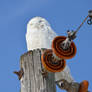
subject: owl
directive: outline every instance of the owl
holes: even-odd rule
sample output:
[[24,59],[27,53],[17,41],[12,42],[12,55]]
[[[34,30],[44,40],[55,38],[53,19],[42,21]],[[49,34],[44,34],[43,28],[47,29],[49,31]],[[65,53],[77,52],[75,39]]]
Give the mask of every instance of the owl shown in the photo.
[[[27,48],[29,52],[29,50],[38,49],[38,48],[41,49],[42,48],[51,49],[52,40],[58,35],[53,31],[53,30],[48,22],[48,21],[41,17],[35,17],[33,18],[28,22],[27,27],[26,38]],[[70,82],[74,81],[73,77],[71,75],[70,70],[68,66],[67,64],[63,71],[59,72],[56,72],[55,75],[55,81],[59,81],[57,80],[63,79],[68,80],[66,81]]]

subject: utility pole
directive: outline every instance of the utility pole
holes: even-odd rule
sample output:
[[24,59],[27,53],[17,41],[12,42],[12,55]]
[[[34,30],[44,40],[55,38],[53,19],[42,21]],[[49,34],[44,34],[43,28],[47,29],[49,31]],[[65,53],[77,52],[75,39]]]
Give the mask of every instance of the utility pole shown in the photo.
[[[61,80],[57,80],[57,82],[54,75],[57,72],[62,72],[60,71],[64,72],[63,69],[65,69],[66,63],[65,59],[70,59],[74,57],[76,53],[76,47],[73,41],[76,37],[76,35],[79,30],[83,25],[86,21],[87,19],[87,22],[90,26],[92,23],[92,11],[91,9],[88,13],[88,15],[74,32],[74,30],[68,30],[67,33],[68,34],[67,37],[61,36],[59,36],[55,37],[53,41],[52,40],[52,45],[51,49],[37,49],[31,50],[21,56],[20,63],[20,71],[18,72],[15,71],[14,73],[17,74],[21,83],[21,92],[56,92],[56,88],[55,84],[57,84],[59,88],[60,88],[67,91],[68,92],[89,92],[88,90],[89,82],[86,80],[84,80],[80,83],[75,82],[71,81],[72,82],[67,81],[64,77],[62,80],[63,73],[62,74],[60,77],[61,77]],[[29,42],[33,39],[27,39],[28,41],[28,43],[31,43]],[[37,38],[35,43],[38,43],[39,39],[38,41]],[[37,46],[32,44],[31,45],[29,44],[29,46]],[[44,44],[46,45],[47,43],[48,41],[47,40]],[[34,24],[34,20],[33,23],[33,24],[31,23],[32,26]],[[41,40],[43,43],[46,38],[43,41]],[[68,73],[65,75],[68,76]],[[33,37],[35,38],[37,35]],[[37,26],[36,24],[35,28]],[[38,24],[38,19],[37,22]],[[43,20],[39,21],[40,22]],[[37,27],[38,28],[41,26]],[[44,33],[43,35],[45,36]],[[58,79],[59,75],[57,78]],[[47,26],[46,24],[45,26]],[[34,29],[34,26],[33,27]],[[42,34],[41,35],[42,37]]]
[[20,61],[20,67],[23,71],[23,74],[20,80],[21,84],[21,92],[56,92],[56,89],[54,77],[54,73],[49,73],[45,76],[41,74],[43,73],[41,72],[43,68],[41,61],[41,55],[43,52],[42,48],[41,50],[39,49],[35,49],[37,50],[30,51],[22,55]]

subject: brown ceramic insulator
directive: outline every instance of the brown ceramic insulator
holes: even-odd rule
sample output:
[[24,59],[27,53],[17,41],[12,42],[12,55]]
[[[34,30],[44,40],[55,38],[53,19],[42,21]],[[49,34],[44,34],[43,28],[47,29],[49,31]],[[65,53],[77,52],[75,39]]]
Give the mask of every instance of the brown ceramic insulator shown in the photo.
[[82,81],[80,84],[79,91],[77,92],[88,92],[88,90],[89,82],[86,80]]
[[61,48],[61,43],[67,38],[64,36],[57,36],[57,38],[56,36],[52,42],[52,49],[53,51],[56,55],[57,56],[60,58],[66,59],[70,59],[74,57],[76,53],[76,47],[74,43],[72,41],[70,47],[66,50],[65,50]]
[[66,65],[66,61],[64,59],[60,60],[56,60],[53,56],[53,53],[51,49],[46,50],[42,55],[41,58],[42,64],[46,70],[50,71],[51,72],[58,72],[62,71],[65,67]]

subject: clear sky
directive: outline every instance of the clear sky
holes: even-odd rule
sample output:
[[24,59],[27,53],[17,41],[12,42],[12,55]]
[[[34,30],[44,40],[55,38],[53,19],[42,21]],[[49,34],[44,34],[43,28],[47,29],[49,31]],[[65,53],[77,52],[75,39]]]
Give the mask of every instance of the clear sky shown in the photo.
[[[0,92],[19,92],[20,88],[20,84],[18,79],[16,75],[14,74],[13,73],[14,70],[19,70],[19,64],[20,56],[27,51],[25,36],[26,31],[26,27],[27,23],[32,17],[39,16],[46,18],[48,20],[52,27],[58,35],[66,35],[66,30],[70,29],[71,31],[72,29],[74,30],[79,26],[83,19],[87,16],[88,12],[88,10],[92,9],[92,0],[0,0]],[[92,90],[92,25],[90,26],[85,23],[78,33],[76,40],[74,40],[75,43],[77,48],[77,52],[76,56],[72,59],[67,61],[67,64],[70,66],[72,75],[77,82],[81,82],[83,80],[88,80],[90,84],[89,89],[91,92]],[[58,88],[57,87],[57,92],[63,92]]]

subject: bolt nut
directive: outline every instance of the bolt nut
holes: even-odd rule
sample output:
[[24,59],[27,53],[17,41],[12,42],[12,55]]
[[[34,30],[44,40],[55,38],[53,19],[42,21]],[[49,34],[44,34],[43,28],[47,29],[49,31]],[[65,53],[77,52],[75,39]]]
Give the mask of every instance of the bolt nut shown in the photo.
[[88,15],[91,19],[92,17],[92,10],[89,10],[88,13]]

